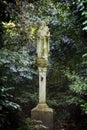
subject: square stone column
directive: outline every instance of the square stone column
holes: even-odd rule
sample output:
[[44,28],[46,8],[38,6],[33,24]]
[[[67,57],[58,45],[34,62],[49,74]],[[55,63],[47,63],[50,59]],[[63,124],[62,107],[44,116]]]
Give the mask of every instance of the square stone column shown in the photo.
[[32,120],[36,120],[39,121],[37,120],[42,121],[42,124],[47,127],[47,129],[45,128],[41,128],[41,130],[53,130],[53,109],[49,108],[47,104],[43,103],[44,104],[39,103],[33,110],[32,108],[31,114],[31,118]]
[[53,130],[53,109],[49,108],[47,104],[46,103],[46,75],[47,69],[48,68],[44,67],[45,68],[39,67],[39,103],[33,110],[32,108],[31,115],[32,120],[33,119],[42,121],[44,126],[45,126],[49,129],[46,130]]

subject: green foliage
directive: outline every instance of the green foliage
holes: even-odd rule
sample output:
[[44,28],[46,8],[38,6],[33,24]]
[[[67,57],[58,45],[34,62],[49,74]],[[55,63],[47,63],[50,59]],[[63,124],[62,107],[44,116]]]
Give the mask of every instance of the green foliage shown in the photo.
[[[5,11],[9,18],[3,17],[6,19],[3,19],[2,15],[4,12],[2,8],[0,8],[2,14],[0,14],[1,22],[0,30],[4,32],[2,33],[1,39],[3,35],[2,45],[0,49],[0,68],[1,76],[7,77],[5,81],[3,81],[4,86],[6,86],[4,90],[8,89],[10,87],[14,87],[14,90],[9,91],[14,94],[15,98],[23,105],[24,104],[32,105],[32,101],[34,104],[38,101],[37,95],[38,83],[36,61],[36,48],[37,30],[39,27],[42,19],[46,22],[49,27],[51,35],[50,46],[50,68],[48,72],[47,79],[47,94],[48,104],[55,109],[56,113],[56,119],[59,124],[66,121],[76,121],[75,116],[78,118],[80,117],[75,114],[80,115],[79,108],[80,110],[80,104],[83,111],[87,112],[86,97],[86,93],[87,89],[86,87],[87,79],[83,74],[83,70],[85,70],[86,73],[87,56],[86,51],[87,53],[87,40],[86,35],[82,29],[86,30],[87,22],[86,4],[86,0],[70,1],[66,0],[60,1],[52,0],[48,0],[26,1],[28,0],[20,1],[11,1],[4,1],[5,7]],[[18,130],[38,129],[33,123],[32,125],[30,120],[25,121],[25,125]],[[7,103],[7,106],[13,107],[15,104],[11,102]],[[80,66],[81,70],[77,72],[76,66]],[[27,114],[31,108],[25,108]],[[6,118],[7,113],[5,113],[4,120],[9,118]],[[68,67],[71,73],[67,72]],[[85,66],[85,69],[81,66]],[[84,59],[82,59],[82,54]],[[2,88],[1,92],[3,90],[3,86]],[[80,24],[83,23],[83,27],[82,24]],[[3,95],[0,96],[3,97]],[[25,115],[28,116],[28,114]]]
[[16,129],[19,130],[39,130],[39,126],[37,125],[32,124],[30,119],[28,118],[26,118],[25,121],[25,125],[23,127]]
[[38,104],[38,96],[37,92],[31,93],[33,92],[27,92],[24,90],[21,94],[21,96],[18,96],[17,99],[20,100],[21,103],[28,103],[26,102],[31,101],[36,104],[37,102]]
[[30,118],[26,118],[25,121],[25,125],[23,127],[16,129],[19,130],[40,130],[44,128],[44,130],[46,129],[47,130],[47,127],[42,124],[42,122],[37,120],[32,120],[31,122]]
[[82,56],[83,58],[83,64],[87,65],[87,53],[86,53]]
[[87,85],[87,78],[80,75],[80,76],[74,72],[71,74],[68,72],[67,75],[70,80],[70,86],[69,86],[71,91],[77,95],[78,99],[77,102],[76,99],[72,102],[75,102],[76,100],[77,104],[79,104],[81,106],[82,110],[82,111],[86,113],[87,111],[87,107],[86,103],[87,99],[86,99]]
[[70,89],[74,92],[81,94],[86,94],[87,88],[87,78],[81,77],[80,77],[74,73],[71,75],[69,75],[69,77],[71,80],[72,84],[70,85]]
[[81,12],[81,16],[83,23],[82,21],[83,26],[83,30],[87,31],[87,0],[78,0],[78,5],[79,11]]
[[34,68],[30,69],[30,68],[33,64],[34,62],[35,64],[35,59],[33,58],[32,62],[30,58],[29,60],[29,55],[27,51],[27,48],[24,48],[22,49],[18,52],[14,51],[11,51],[7,49],[4,49],[0,50],[0,65],[3,66],[8,69],[9,74],[12,73],[15,75],[15,74],[19,74],[19,76],[25,78],[32,79],[32,73],[35,74],[36,74],[34,70],[32,69]]
[[[10,120],[8,118],[8,114],[13,111],[17,110],[21,110],[20,106],[16,103],[12,101],[13,97],[11,94],[10,95],[8,91],[13,89],[8,87],[2,86],[0,86],[0,128],[4,128],[2,126],[6,124],[9,124],[10,122]],[[3,79],[4,81],[4,79],[3,77],[1,80],[0,78],[0,84]]]

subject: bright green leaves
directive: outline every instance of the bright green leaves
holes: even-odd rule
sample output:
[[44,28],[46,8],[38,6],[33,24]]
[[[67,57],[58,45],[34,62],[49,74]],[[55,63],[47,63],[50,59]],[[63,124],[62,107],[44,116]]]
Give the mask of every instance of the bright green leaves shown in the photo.
[[81,104],[82,109],[85,114],[87,114],[87,103],[83,103],[85,104]]
[[85,96],[87,89],[87,79],[83,77],[79,77],[78,75],[74,74],[69,76],[72,82],[71,86],[70,84],[70,89],[74,92],[81,95],[82,94],[84,94]]
[[81,13],[82,20],[83,22],[82,21],[83,26],[83,30],[87,31],[87,0],[78,0],[78,3],[77,4],[79,8],[79,10]]
[[83,27],[84,25],[83,30],[86,30],[87,32],[87,6],[86,8],[82,13],[82,17],[84,18]]

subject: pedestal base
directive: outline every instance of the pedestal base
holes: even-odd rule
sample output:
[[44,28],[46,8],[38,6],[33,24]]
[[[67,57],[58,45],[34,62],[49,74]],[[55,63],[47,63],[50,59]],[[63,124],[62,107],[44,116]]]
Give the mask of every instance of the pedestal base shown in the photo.
[[[39,103],[33,110],[32,108],[31,115],[31,119],[34,120],[39,120],[43,122],[43,125],[47,127],[48,129],[46,130],[53,130],[53,109],[50,108],[46,105],[48,104],[42,103],[44,104]],[[45,130],[44,128],[43,130]],[[41,128],[41,130],[42,130],[42,129]]]

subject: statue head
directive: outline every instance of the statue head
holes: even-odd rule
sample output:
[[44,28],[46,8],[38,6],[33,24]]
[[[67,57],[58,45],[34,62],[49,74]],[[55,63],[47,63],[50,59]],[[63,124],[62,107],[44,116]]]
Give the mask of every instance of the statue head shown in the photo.
[[49,29],[47,25],[46,27],[46,22],[45,21],[41,21],[41,25],[39,29],[37,35],[38,33],[38,36],[42,39],[46,37],[48,37],[49,33]]
[[45,21],[41,21],[41,26],[44,27],[46,26],[46,22]]

